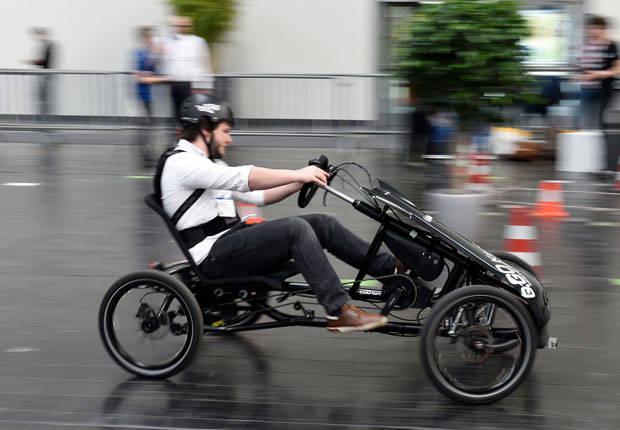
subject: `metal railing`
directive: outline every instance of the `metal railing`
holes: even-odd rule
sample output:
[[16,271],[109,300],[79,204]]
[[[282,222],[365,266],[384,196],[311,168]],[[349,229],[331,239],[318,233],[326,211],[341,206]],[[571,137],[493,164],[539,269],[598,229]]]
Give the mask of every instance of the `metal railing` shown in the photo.
[[[397,78],[387,74],[220,74],[215,76],[215,94],[229,101],[233,107],[236,119],[235,135],[295,136],[332,136],[374,134],[401,134],[410,132],[408,119],[411,110],[407,103],[408,94],[405,85]],[[4,69],[0,74],[0,130],[103,130],[107,131],[136,130],[143,128],[143,109],[137,98],[136,84],[130,72]],[[172,104],[167,83],[151,86],[153,94],[153,123],[156,129],[173,129]],[[562,86],[574,85],[566,78],[574,69],[567,67],[532,67],[528,70],[535,75],[564,75]],[[567,126],[573,122],[574,110],[571,100],[565,100],[556,107],[555,121]],[[535,127],[546,120],[519,114],[511,122],[518,125]]]
[[[258,135],[316,135],[400,133],[398,117],[401,112],[393,96],[399,83],[388,74],[221,74],[215,76],[215,94],[228,100],[234,108],[236,122],[235,134]],[[48,129],[101,130],[124,130],[141,128],[143,114],[142,107],[137,98],[136,85],[130,72],[71,71],[59,70],[0,70],[0,92],[5,95],[0,101],[0,129],[25,130]],[[172,127],[172,105],[168,84],[152,85],[154,124],[159,127]]]

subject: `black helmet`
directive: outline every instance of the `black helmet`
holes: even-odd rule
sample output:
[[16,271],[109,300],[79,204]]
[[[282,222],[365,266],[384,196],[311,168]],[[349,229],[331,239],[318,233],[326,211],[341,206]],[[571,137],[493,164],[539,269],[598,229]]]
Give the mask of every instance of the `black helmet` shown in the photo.
[[234,127],[234,119],[232,111],[226,102],[210,94],[199,93],[190,96],[183,101],[180,110],[180,120],[183,127],[188,127],[192,125],[198,124],[201,117],[207,117],[214,126],[223,121],[227,122]]

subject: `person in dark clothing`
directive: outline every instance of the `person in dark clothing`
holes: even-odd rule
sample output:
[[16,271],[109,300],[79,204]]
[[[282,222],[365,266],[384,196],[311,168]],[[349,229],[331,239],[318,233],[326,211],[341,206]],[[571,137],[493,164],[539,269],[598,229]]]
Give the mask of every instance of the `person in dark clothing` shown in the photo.
[[614,77],[620,74],[620,63],[616,44],[607,38],[607,23],[603,17],[593,16],[588,19],[586,26],[586,40],[583,46],[579,63],[580,73],[573,78],[581,82],[581,102],[580,123],[582,129],[602,129],[603,113],[611,98],[613,90],[613,83]]
[[[614,78],[620,74],[620,62],[616,44],[607,37],[607,21],[599,16],[590,16],[586,23],[586,40],[582,48],[579,66],[582,72],[573,78],[581,83],[581,99],[579,121],[581,129],[605,129],[603,115],[612,98]],[[616,164],[618,156],[617,150],[613,151],[608,148],[606,171],[613,173],[616,169]]]
[[[35,39],[40,42],[41,46],[40,51],[40,55],[35,59],[28,62],[44,70],[48,70],[53,68],[55,58],[54,49],[54,44],[50,36],[48,29],[41,27],[32,29],[32,34]],[[50,103],[49,96],[52,80],[52,74],[42,74],[39,78],[39,114],[43,116],[49,114],[50,110]]]

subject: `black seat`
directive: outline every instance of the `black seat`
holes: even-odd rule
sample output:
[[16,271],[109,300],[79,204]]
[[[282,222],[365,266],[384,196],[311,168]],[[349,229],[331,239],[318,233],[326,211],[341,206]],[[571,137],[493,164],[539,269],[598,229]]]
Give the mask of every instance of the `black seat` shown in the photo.
[[163,220],[175,241],[180,248],[191,267],[200,280],[206,284],[214,286],[227,284],[231,284],[253,282],[260,282],[265,283],[275,289],[281,289],[281,283],[286,279],[299,273],[298,269],[292,261],[285,262],[269,273],[257,276],[245,276],[221,278],[210,278],[204,274],[200,268],[193,259],[185,242],[167,214],[164,210],[159,200],[153,192],[145,196],[145,201],[148,207],[155,211]]

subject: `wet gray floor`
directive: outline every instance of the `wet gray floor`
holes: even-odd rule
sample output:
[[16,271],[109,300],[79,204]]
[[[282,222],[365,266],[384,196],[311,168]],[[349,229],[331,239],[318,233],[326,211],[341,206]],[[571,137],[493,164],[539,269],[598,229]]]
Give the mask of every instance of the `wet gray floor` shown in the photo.
[[[3,143],[0,161],[0,233],[0,429],[100,428],[155,429],[420,429],[620,429],[620,264],[620,195],[612,193],[610,182],[577,174],[557,174],[552,163],[493,163],[496,191],[482,212],[479,245],[491,250],[503,249],[502,233],[510,205],[535,203],[539,179],[562,179],[569,218],[539,224],[542,271],[552,306],[551,334],[558,337],[560,346],[556,351],[541,350],[527,380],[514,394],[492,405],[473,407],[457,404],[438,393],[424,374],[419,357],[419,340],[374,334],[333,335],[322,329],[293,327],[225,336],[206,335],[201,351],[191,367],[167,381],[136,380],[112,362],[102,347],[97,330],[97,309],[106,290],[121,275],[147,267],[152,260],[172,261],[181,256],[159,219],[141,201],[151,189],[150,170],[139,167],[129,145],[48,145]],[[326,153],[333,162],[356,161],[405,192],[425,209],[425,190],[450,185],[440,166],[410,165],[399,151],[339,148],[315,150],[308,141],[308,148],[230,148],[229,164],[252,163],[269,167],[298,168],[320,153]],[[319,194],[307,209],[298,209],[293,198],[264,210],[267,219],[315,211],[336,215],[354,231],[370,240],[377,226],[331,196],[323,208]],[[354,270],[334,261],[343,278],[353,277]],[[40,184],[32,186],[14,186],[6,183]]]

